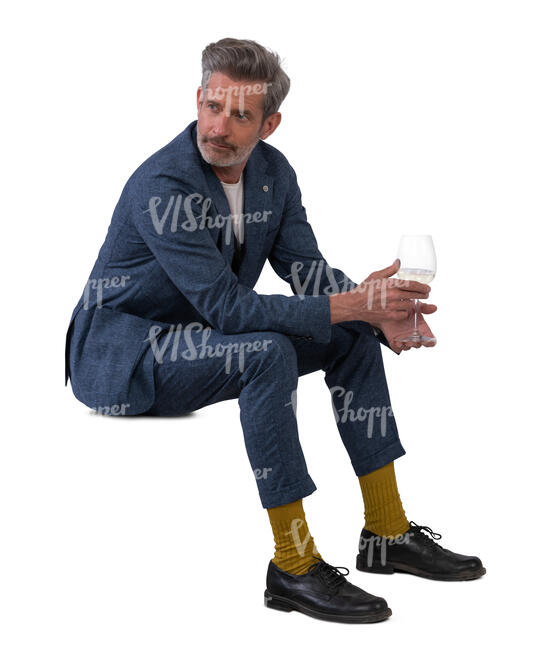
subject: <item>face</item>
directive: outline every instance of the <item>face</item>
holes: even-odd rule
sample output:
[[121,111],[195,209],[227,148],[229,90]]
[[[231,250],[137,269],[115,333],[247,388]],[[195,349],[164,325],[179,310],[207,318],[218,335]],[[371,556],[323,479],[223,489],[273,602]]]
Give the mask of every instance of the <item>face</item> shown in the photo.
[[226,167],[238,165],[245,162],[260,139],[265,139],[278,127],[282,115],[277,112],[269,116],[262,122],[265,91],[267,87],[264,82],[236,81],[221,73],[215,72],[210,76],[205,94],[200,86],[197,93],[198,118],[197,127],[197,141],[200,152],[205,161],[217,167]]

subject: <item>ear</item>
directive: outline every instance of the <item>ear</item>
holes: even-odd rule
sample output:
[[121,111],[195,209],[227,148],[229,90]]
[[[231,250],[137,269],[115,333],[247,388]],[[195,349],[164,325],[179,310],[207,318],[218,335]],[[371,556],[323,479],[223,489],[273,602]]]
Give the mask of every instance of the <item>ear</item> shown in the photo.
[[200,85],[197,90],[197,111],[201,110],[200,109],[200,98],[202,94],[202,88]]
[[270,136],[276,129],[279,125],[282,117],[280,112],[276,112],[268,116],[262,125],[261,132],[259,137],[263,140]]

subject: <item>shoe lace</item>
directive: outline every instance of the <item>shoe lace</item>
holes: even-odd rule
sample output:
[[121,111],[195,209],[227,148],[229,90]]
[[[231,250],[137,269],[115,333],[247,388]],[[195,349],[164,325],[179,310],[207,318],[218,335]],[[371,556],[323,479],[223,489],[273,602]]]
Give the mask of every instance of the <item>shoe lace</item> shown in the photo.
[[[326,588],[330,589],[331,591],[336,590],[346,581],[345,576],[349,574],[349,569],[345,567],[335,567],[314,555],[313,556],[317,561],[309,567],[308,572],[309,572],[315,575],[322,581]],[[347,573],[342,573],[339,569],[344,569]]]
[[[443,549],[443,547],[435,542],[434,540],[442,538],[442,535],[433,531],[429,526],[423,526],[419,525],[412,521],[409,522],[414,532],[423,533],[426,533],[420,536],[420,539],[433,548],[437,547]],[[432,537],[427,537],[426,534],[430,535]]]

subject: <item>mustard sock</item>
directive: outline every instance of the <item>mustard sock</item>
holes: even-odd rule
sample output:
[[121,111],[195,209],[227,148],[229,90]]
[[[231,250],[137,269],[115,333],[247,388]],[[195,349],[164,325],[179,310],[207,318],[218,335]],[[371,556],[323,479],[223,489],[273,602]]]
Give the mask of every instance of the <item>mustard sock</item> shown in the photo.
[[316,548],[313,538],[309,532],[301,499],[293,502],[272,508],[267,509],[275,541],[275,554],[272,562],[286,572],[299,575],[307,572],[310,566],[318,561],[313,555],[322,559]]
[[377,535],[391,538],[403,534],[409,529],[410,525],[403,508],[397,486],[393,462],[392,462],[368,474],[358,477],[361,487],[365,510],[365,522],[364,527]]

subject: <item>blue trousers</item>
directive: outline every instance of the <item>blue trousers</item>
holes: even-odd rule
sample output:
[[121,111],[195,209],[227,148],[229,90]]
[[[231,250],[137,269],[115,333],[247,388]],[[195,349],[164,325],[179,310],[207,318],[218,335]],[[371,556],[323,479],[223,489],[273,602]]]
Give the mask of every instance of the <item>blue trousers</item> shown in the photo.
[[172,416],[186,414],[223,400],[238,399],[240,418],[247,453],[256,481],[263,509],[276,507],[307,496],[317,489],[308,472],[298,433],[296,415],[296,393],[298,377],[319,370],[324,370],[336,423],[356,476],[362,476],[404,455],[391,407],[379,342],[369,325],[359,320],[332,325],[332,339],[328,344],[317,343],[307,337],[293,336],[271,331],[262,331],[225,335],[210,327],[180,328],[167,332],[158,340],[154,350],[155,402],[145,415]]

